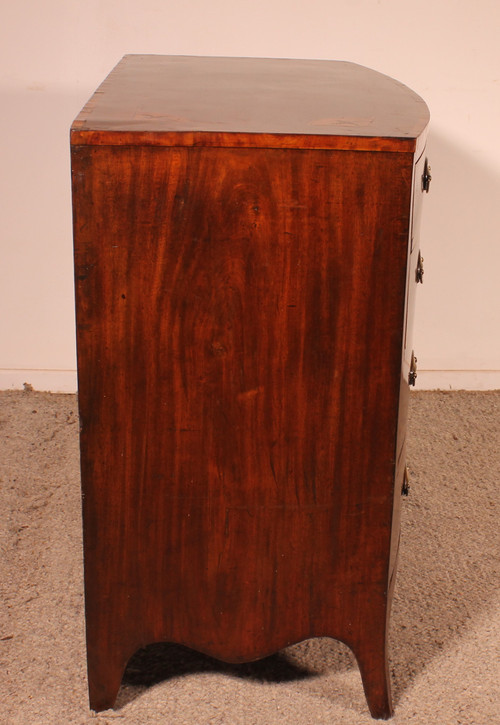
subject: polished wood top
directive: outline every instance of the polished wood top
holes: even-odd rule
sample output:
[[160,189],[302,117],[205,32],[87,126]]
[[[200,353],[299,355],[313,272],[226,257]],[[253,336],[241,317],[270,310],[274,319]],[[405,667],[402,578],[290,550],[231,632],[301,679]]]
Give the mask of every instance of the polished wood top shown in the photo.
[[330,148],[395,151],[414,151],[419,137],[425,132],[429,118],[428,108],[423,100],[406,86],[387,76],[350,62],[310,60],[138,55],[126,55],[108,76],[83,109],[72,126],[72,144],[188,146]]

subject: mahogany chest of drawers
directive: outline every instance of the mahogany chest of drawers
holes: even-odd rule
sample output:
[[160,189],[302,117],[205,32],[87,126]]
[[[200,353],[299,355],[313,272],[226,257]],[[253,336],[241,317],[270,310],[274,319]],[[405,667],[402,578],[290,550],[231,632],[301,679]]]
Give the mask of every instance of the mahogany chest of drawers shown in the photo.
[[97,711],[113,705],[127,660],[140,647],[156,641],[175,641],[231,663],[255,660],[306,637],[329,636],[346,642],[356,654],[370,710],[377,718],[391,715],[387,654],[387,628],[399,537],[399,504],[405,469],[404,450],[408,384],[414,380],[411,345],[411,318],[415,285],[422,273],[418,241],[419,202],[430,181],[424,155],[428,110],[422,99],[400,83],[366,68],[343,62],[150,56],[125,56],[83,109],[71,130],[87,640],[90,704]]

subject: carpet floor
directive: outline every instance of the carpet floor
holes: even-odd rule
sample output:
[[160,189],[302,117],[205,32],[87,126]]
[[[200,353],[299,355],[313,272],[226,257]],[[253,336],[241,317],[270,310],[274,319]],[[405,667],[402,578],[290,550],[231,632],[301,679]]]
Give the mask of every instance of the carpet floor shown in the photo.
[[[356,664],[348,648],[330,639],[308,640],[257,663],[241,666],[225,665],[181,647],[161,643],[140,652],[129,662],[114,710],[93,714],[87,704],[82,575],[81,515],[79,486],[77,401],[75,396],[12,391],[0,393],[0,724],[5,725],[163,724],[292,725],[361,725],[374,722],[369,716]],[[411,395],[408,460],[411,477],[410,496],[403,501],[401,547],[390,634],[395,723],[422,725],[500,725],[500,602],[499,585],[500,391],[496,392],[416,392]]]

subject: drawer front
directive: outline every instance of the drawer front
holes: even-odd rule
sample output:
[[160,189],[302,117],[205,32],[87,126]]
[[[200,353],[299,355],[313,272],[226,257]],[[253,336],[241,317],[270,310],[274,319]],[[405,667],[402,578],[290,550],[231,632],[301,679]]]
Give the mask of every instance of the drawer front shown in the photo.
[[420,235],[422,206],[424,193],[423,182],[427,161],[424,151],[415,166],[414,177],[412,209],[410,253],[408,265],[406,313],[404,343],[404,362],[407,367],[406,378],[410,371],[415,303],[417,283],[422,280],[423,272],[423,263],[420,248]]
[[423,270],[422,265],[422,256],[420,250],[420,227],[423,198],[426,191],[425,176],[428,166],[425,149],[415,165],[414,169],[410,240],[408,252],[408,258],[406,288],[405,321],[403,341],[400,395],[396,455],[395,490],[392,529],[391,568],[396,565],[396,543],[399,539],[401,497],[400,493],[403,486],[406,464],[406,432],[410,385],[414,384],[417,376],[416,357],[413,348],[413,325],[416,295],[418,282],[422,281]]

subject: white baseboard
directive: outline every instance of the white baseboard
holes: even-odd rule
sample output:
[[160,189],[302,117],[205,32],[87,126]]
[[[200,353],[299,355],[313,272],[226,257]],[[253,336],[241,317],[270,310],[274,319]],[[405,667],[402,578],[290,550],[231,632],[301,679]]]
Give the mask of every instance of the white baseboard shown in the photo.
[[21,369],[0,369],[0,390],[23,390],[25,386],[31,386],[34,390],[41,391],[46,391],[56,393],[76,393],[77,389],[77,375],[76,370],[43,370]]
[[415,390],[496,390],[500,389],[500,370],[418,370],[418,373]]
[[[415,390],[493,390],[500,389],[500,370],[419,370]],[[29,385],[35,390],[57,393],[77,393],[77,377],[76,370],[56,370],[0,369],[0,390],[22,390],[25,384]]]

